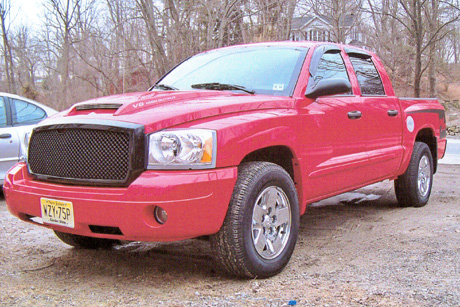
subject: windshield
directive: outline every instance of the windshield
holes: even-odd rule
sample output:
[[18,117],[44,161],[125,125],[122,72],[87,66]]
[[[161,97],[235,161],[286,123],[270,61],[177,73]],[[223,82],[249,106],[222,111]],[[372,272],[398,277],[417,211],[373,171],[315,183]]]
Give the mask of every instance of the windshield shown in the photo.
[[[253,93],[283,96],[291,96],[306,54],[308,50],[305,48],[258,46],[247,47],[218,49],[193,56],[179,65],[158,81],[155,87],[157,89],[172,88],[180,90],[190,90],[199,88],[216,89],[228,89],[238,91],[237,86]],[[205,86],[212,83],[213,87]]]

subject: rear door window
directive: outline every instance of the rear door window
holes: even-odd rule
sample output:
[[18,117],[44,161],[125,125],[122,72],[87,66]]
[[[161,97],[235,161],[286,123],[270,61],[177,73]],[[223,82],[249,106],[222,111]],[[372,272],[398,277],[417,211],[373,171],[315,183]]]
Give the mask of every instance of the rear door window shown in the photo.
[[22,125],[33,124],[37,123],[45,118],[46,118],[46,114],[44,110],[33,104],[25,101],[15,99],[11,99],[12,117],[13,125]]
[[385,93],[381,78],[372,60],[372,58],[368,57],[362,57],[351,55],[349,56],[356,74],[361,91],[362,96],[381,96],[385,95]]

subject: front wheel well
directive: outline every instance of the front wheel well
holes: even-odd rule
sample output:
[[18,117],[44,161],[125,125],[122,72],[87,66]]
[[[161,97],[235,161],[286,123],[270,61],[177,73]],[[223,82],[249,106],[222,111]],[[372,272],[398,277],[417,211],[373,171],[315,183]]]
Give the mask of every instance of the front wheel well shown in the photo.
[[284,146],[273,146],[257,150],[245,156],[241,162],[242,163],[259,161],[264,162],[270,162],[278,165],[285,169],[295,183],[294,175],[294,171],[293,160],[294,155],[288,147]]
[[428,145],[429,148],[433,159],[433,173],[436,173],[438,161],[437,150],[437,140],[432,130],[428,128],[427,128],[420,130],[417,135],[415,141],[418,142],[422,142]]

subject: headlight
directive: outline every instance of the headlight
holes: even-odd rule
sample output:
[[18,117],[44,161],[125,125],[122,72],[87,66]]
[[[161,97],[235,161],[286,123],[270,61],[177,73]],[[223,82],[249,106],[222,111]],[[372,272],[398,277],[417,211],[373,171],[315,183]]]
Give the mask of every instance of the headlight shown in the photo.
[[154,133],[149,136],[148,169],[197,169],[214,168],[216,163],[216,132],[212,130],[200,129],[185,129],[181,130],[166,130]]
[[19,161],[22,162],[26,162],[27,160],[28,153],[28,149],[32,132],[32,131],[25,133],[23,140],[21,140],[20,148],[20,152]]

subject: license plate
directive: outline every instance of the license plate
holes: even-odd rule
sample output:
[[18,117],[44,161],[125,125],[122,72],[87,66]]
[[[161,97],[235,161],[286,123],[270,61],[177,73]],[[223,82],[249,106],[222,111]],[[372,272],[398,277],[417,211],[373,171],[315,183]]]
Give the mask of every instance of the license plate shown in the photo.
[[74,217],[73,206],[72,202],[66,201],[57,200],[45,198],[40,198],[41,206],[42,219],[44,223],[58,225],[67,227],[74,228]]

